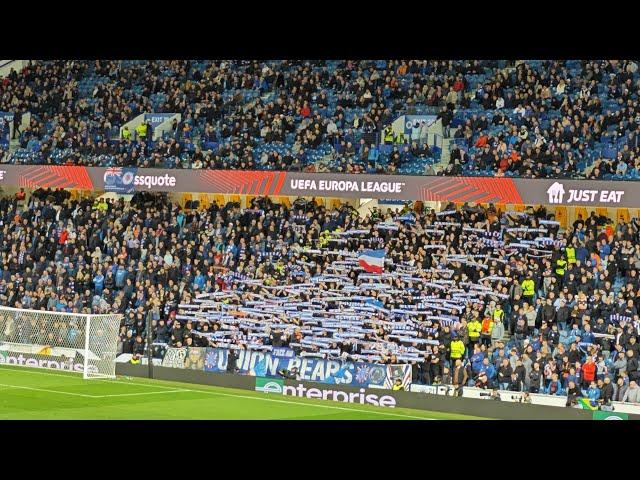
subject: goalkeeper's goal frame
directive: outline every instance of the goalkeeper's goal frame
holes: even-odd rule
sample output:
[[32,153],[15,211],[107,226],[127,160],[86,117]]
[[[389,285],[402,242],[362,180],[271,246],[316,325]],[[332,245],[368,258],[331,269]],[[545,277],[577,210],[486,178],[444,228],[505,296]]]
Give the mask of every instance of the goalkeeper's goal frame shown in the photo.
[[115,368],[119,337],[119,331],[122,314],[80,314],[0,307],[0,364],[17,365],[28,367],[45,368],[82,373],[84,379],[115,378]]

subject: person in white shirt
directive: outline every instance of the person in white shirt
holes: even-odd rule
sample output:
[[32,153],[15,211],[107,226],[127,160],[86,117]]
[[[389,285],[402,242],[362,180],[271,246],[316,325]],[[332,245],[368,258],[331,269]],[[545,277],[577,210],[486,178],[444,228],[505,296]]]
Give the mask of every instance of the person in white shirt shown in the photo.
[[502,96],[500,96],[496,101],[496,109],[499,109],[497,110],[504,108],[504,100]]
[[336,133],[338,129],[337,126],[333,120],[331,119],[327,125],[327,127],[326,131],[328,135],[332,135]]

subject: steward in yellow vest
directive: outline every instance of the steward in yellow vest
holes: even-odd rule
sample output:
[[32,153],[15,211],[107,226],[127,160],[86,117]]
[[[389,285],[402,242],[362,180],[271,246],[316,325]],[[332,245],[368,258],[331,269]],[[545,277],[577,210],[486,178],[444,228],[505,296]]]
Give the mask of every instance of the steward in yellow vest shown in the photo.
[[572,246],[567,246],[565,250],[566,255],[568,264],[575,264],[576,262],[576,249]]
[[450,346],[450,357],[452,361],[461,358],[464,354],[465,350],[465,346],[463,342],[458,338],[456,337],[451,340]]
[[532,298],[535,294],[535,283],[531,278],[527,278],[522,282],[521,286],[523,291],[523,297]]
[[139,140],[145,140],[147,135],[147,127],[146,123],[142,123],[136,127],[136,130],[138,137]]
[[394,140],[393,130],[392,130],[391,126],[389,126],[384,129],[383,134],[383,140],[384,144],[392,144]]
[[566,270],[567,262],[563,258],[559,258],[556,262],[556,271],[555,269],[556,274],[560,276],[564,276]]
[[393,391],[403,391],[404,389],[401,379],[396,379],[396,380],[392,388]]
[[477,342],[479,338],[481,329],[482,327],[481,322],[479,322],[477,318],[474,318],[468,325],[469,339],[473,342]]

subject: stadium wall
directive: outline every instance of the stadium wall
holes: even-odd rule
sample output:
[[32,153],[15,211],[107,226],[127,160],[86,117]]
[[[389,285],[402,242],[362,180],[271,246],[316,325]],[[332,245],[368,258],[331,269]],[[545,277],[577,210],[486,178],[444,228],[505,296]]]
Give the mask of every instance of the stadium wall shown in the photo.
[[639,207],[640,203],[640,182],[626,181],[531,179],[483,177],[461,177],[347,174],[318,174],[294,172],[173,169],[109,168],[74,166],[24,165],[4,165],[0,171],[0,187],[49,188],[61,188],[102,191],[127,194],[137,191],[183,192],[249,195],[316,196],[346,198],[368,198],[412,201],[416,200],[431,201],[519,204],[543,204],[565,206]]
[[[373,395],[379,398],[384,396],[393,398],[395,407],[461,414],[486,418],[508,420],[592,420],[593,411],[537,405],[528,405],[516,403],[443,396],[410,392],[369,389],[339,385],[330,385],[321,383],[284,380],[283,385],[292,389],[302,385],[307,393],[311,388],[320,391],[338,391],[365,397]],[[256,390],[257,377],[214,373],[155,366],[153,372],[153,379],[210,385],[248,390]],[[116,374],[137,377],[148,377],[149,371],[148,366],[120,363],[116,364]],[[629,419],[640,420],[640,415],[629,415]],[[320,398],[316,395],[307,398]],[[304,393],[296,396],[308,396]],[[279,393],[271,393],[267,395],[274,395]]]

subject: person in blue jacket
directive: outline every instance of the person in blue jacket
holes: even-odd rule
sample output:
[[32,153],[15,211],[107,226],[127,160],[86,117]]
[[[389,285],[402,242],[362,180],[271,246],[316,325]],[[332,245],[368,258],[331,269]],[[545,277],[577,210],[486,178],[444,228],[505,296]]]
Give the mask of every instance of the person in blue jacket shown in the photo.
[[104,277],[101,271],[99,271],[93,279],[94,289],[96,295],[101,295],[104,287]]
[[472,370],[474,374],[477,374],[482,366],[483,361],[484,357],[484,353],[480,349],[477,343],[474,347],[474,352],[470,359],[472,364]]
[[600,390],[597,386],[595,381],[591,381],[589,388],[586,393],[588,398],[592,401],[596,401],[599,399],[600,395]]
[[558,373],[552,373],[552,379],[548,386],[544,389],[544,393],[550,395],[554,395],[561,396],[565,394],[565,390],[562,385],[561,381],[558,378]]
[[495,349],[492,355],[492,362],[497,369],[502,363],[503,358],[508,360],[508,356],[505,355],[505,350],[503,349],[505,348]]
[[569,382],[573,381],[575,383],[579,383],[579,380],[574,367],[571,367],[568,375],[564,380],[564,387],[567,388],[569,383]]
[[480,368],[479,373],[486,373],[490,386],[494,384],[497,374],[495,366],[489,362],[489,358],[484,357],[482,364]]
[[584,326],[584,330],[582,333],[581,338],[582,342],[591,344],[595,343],[595,337],[593,333],[591,332],[591,328],[589,324],[585,324]]
[[206,281],[204,276],[200,270],[197,270],[197,273],[194,279],[193,284],[194,286],[198,286],[199,290],[202,291],[205,285]]
[[119,265],[115,273],[115,283],[117,288],[123,288],[124,286],[127,274],[127,271],[123,265]]
[[[581,337],[581,332],[577,324],[574,324],[572,328],[569,332],[568,336],[565,343],[568,345],[576,341],[577,338]],[[563,341],[562,337],[560,341]]]

